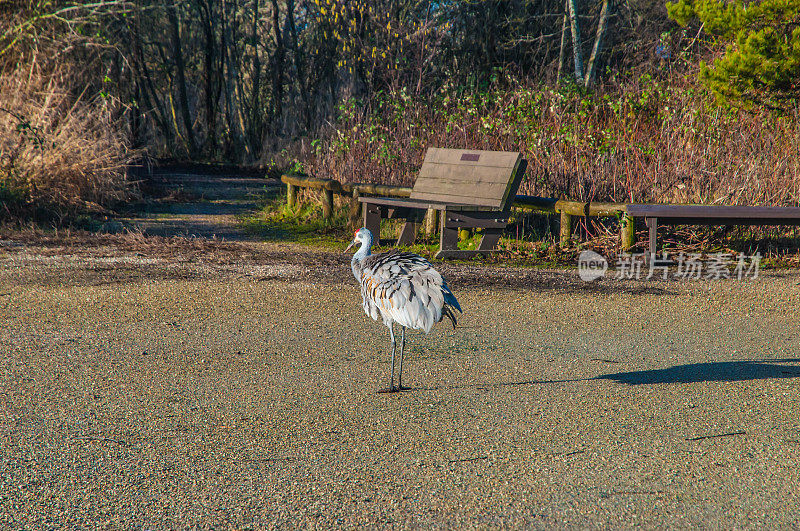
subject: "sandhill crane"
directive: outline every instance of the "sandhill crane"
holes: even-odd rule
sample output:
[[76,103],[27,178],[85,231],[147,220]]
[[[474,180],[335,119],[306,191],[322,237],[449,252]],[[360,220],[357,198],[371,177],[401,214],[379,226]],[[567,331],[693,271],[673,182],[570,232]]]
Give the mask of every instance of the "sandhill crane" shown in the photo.
[[[390,387],[380,392],[393,392],[402,390],[402,366],[406,328],[425,330],[426,335],[435,324],[448,316],[455,329],[456,317],[453,308],[462,311],[458,302],[448,287],[445,280],[428,261],[416,254],[394,250],[371,256],[372,234],[367,228],[360,228],[345,251],[357,244],[362,244],[352,258],[351,263],[353,274],[360,284],[365,313],[377,321],[380,317],[389,329],[392,347]],[[394,387],[396,341],[393,326],[396,321],[401,327],[401,340],[398,373],[398,386]]]

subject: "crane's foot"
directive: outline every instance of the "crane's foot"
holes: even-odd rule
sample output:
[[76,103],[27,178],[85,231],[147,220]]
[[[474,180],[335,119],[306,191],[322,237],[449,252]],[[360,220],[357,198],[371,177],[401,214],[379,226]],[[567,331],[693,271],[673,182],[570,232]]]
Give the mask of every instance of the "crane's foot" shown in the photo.
[[392,386],[392,387],[381,389],[376,392],[380,393],[392,393],[412,390],[414,388],[403,386]]

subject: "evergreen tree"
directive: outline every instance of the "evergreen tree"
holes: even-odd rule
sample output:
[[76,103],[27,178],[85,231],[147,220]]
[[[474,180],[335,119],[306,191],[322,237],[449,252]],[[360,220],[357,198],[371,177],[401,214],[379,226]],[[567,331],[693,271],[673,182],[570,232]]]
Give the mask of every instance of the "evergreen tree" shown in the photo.
[[695,19],[703,23],[703,30],[712,36],[719,45],[726,45],[726,52],[711,64],[701,63],[700,79],[715,93],[719,102],[748,106],[763,105],[773,108],[785,108],[795,104],[800,93],[800,0],[764,0],[746,3],[741,0],[680,0],[666,3],[669,16],[678,23],[685,26]]

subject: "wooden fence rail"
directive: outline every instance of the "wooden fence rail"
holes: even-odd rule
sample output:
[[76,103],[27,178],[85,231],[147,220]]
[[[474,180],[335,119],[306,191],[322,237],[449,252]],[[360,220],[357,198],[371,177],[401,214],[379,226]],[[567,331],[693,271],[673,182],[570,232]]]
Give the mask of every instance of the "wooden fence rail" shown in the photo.
[[[575,217],[616,217],[620,219],[620,236],[623,250],[630,249],[635,243],[635,228],[632,217],[627,216],[625,203],[583,202],[523,195],[517,195],[513,204],[519,208],[550,214],[560,214],[560,244],[564,246],[568,245],[572,235]],[[360,223],[361,213],[361,204],[357,198],[362,195],[369,195],[407,198],[411,193],[411,188],[367,183],[342,183],[333,179],[326,179],[294,174],[285,174],[280,178],[287,186],[287,204],[292,207],[297,203],[297,187],[322,190],[323,217],[328,220],[333,217],[333,194],[350,197],[349,224],[354,227]],[[437,211],[431,210],[426,214],[425,231],[430,235],[435,233],[437,225]]]

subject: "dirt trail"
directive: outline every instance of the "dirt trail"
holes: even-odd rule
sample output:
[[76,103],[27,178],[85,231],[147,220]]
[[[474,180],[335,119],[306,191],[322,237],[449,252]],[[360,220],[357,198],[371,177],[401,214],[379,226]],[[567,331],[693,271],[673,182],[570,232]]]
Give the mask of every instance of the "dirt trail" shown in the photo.
[[203,238],[219,238],[231,241],[254,241],[258,239],[245,232],[237,221],[237,217],[253,212],[264,197],[278,193],[281,184],[277,180],[228,174],[214,175],[195,173],[157,172],[148,179],[146,190],[158,197],[149,197],[143,202],[135,205],[131,213],[119,220],[125,227],[142,231],[145,235],[166,236],[179,236]]

